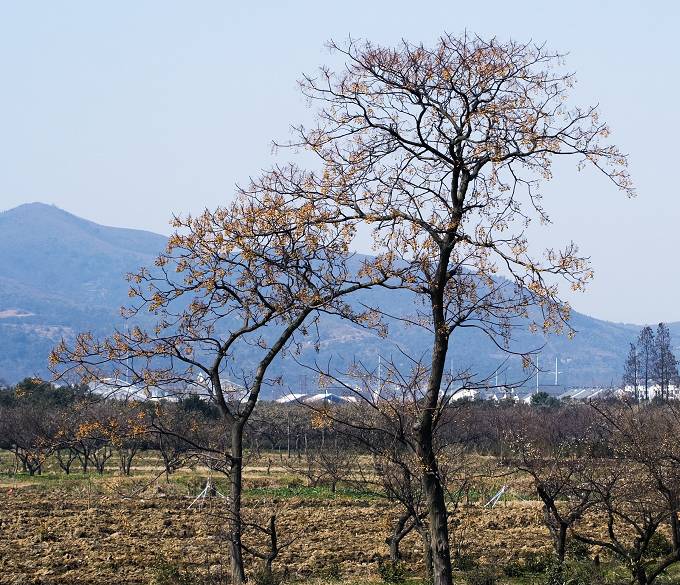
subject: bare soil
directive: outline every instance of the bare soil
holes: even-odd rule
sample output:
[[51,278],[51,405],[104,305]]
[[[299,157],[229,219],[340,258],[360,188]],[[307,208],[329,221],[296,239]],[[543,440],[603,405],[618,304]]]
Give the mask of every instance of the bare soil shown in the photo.
[[[159,484],[138,495],[122,481],[102,480],[93,494],[92,487],[46,486],[23,482],[0,487],[0,584],[60,584],[79,585],[148,584],[161,563],[183,567],[194,575],[217,576],[228,571],[224,529],[226,522],[219,496],[200,509],[187,509],[193,498]],[[322,574],[335,564],[340,566],[343,578],[362,579],[376,575],[377,559],[387,557],[386,538],[397,511],[383,499],[334,498],[330,499],[292,497],[277,499],[248,497],[245,502],[247,519],[265,520],[273,510],[277,512],[281,543],[293,540],[277,560],[277,566],[291,577],[306,578]],[[529,552],[547,551],[551,547],[547,532],[541,523],[541,509],[539,503],[516,500],[502,503],[493,510],[474,505],[452,523],[454,545],[461,542],[464,551],[481,564],[517,559]],[[414,534],[403,543],[403,552],[410,567],[419,570],[422,556],[422,544]],[[248,531],[245,541],[253,546],[263,544],[260,536]]]

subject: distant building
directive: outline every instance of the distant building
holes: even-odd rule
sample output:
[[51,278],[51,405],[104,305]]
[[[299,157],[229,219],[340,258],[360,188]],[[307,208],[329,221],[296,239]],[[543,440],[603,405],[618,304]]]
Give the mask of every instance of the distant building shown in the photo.
[[358,402],[358,398],[354,396],[348,396],[327,392],[320,392],[315,394],[293,393],[289,393],[274,401],[281,404],[306,403],[306,404],[325,403],[339,404],[348,403],[354,403]]
[[452,392],[451,400],[455,401],[464,400],[468,400],[472,401],[476,400],[483,399],[479,390],[470,388],[462,388]]
[[558,397],[564,400],[569,400],[585,401],[603,399],[611,396],[616,391],[609,387],[587,387],[583,388],[571,388]]
[[[661,398],[661,387],[657,384],[653,384],[648,387],[647,391],[649,400],[652,400],[656,398]],[[667,390],[669,399],[674,400],[680,399],[680,386],[673,385],[671,384]],[[629,385],[618,390],[619,396],[627,396],[633,398],[635,397],[635,388]],[[644,387],[637,386],[638,399],[646,399]]]
[[89,383],[88,386],[91,393],[103,398],[121,400],[149,400],[153,401],[164,400],[175,401],[187,393],[184,391],[172,392],[172,390],[164,389],[152,386],[144,387],[122,380],[114,378],[105,378],[99,381]]

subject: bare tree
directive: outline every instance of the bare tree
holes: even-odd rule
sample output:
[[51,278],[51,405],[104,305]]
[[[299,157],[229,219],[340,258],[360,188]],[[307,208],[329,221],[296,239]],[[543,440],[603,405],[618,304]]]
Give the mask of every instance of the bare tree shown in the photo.
[[205,395],[218,409],[231,437],[222,452],[206,445],[190,445],[211,459],[211,465],[230,476],[229,513],[229,540],[233,584],[239,585],[247,579],[243,562],[241,509],[244,432],[263,387],[276,382],[266,374],[277,356],[294,349],[295,334],[305,335],[320,312],[332,313],[366,326],[373,326],[374,318],[370,312],[356,312],[342,300],[345,295],[387,280],[380,258],[370,265],[367,260],[355,272],[347,266],[353,225],[329,223],[329,210],[322,205],[288,203],[275,189],[253,189],[227,207],[192,218],[175,218],[176,232],[170,237],[167,250],[158,257],[155,269],[142,269],[131,277],[130,295],[138,301],[126,314],[130,319],[147,310],[158,319],[155,327],[148,331],[136,326],[99,341],[90,334],[80,334],[73,348],[62,342],[52,354],[52,364],[58,374],[75,373],[88,380],[105,380],[120,388],[174,391],[184,388]]
[[[400,542],[414,529],[424,541],[424,555],[423,562],[428,578],[433,578],[434,566],[427,493],[422,478],[422,460],[418,452],[419,435],[415,425],[423,408],[428,408],[423,399],[423,389],[429,378],[428,364],[402,352],[399,357],[406,361],[406,365],[399,364],[393,359],[383,359],[380,373],[356,361],[348,372],[334,373],[326,369],[319,370],[323,381],[335,383],[354,398],[354,402],[340,408],[316,408],[317,414],[330,418],[340,433],[348,436],[372,455],[375,476],[386,497],[400,505],[400,512],[386,541],[390,548],[391,562],[398,562],[400,555]],[[450,370],[443,379],[442,396],[432,420],[432,445],[438,462],[437,477],[447,500],[446,515],[447,528],[454,521],[460,503],[474,474],[449,430],[461,423],[457,408],[452,407],[451,399],[461,390],[486,387],[488,380],[475,381],[467,370],[456,371]]]
[[268,523],[265,525],[255,522],[245,522],[246,525],[262,535],[264,535],[268,541],[268,545],[266,549],[260,549],[244,545],[244,549],[254,557],[261,559],[263,562],[263,568],[265,577],[271,578],[273,574],[273,564],[283,549],[291,545],[295,540],[295,538],[291,538],[284,542],[281,542],[277,526],[277,512],[275,511],[270,514]]
[[[576,525],[573,536],[583,542],[609,550],[626,564],[634,583],[650,585],[672,565],[680,561],[680,523],[678,517],[680,509],[680,452],[677,445],[678,418],[667,405],[653,406],[615,403],[611,404],[595,404],[594,408],[598,415],[597,425],[603,431],[598,440],[604,443],[611,456],[590,469],[588,484],[595,501],[594,511],[603,514],[606,519],[606,529],[603,535],[584,533]],[[654,551],[654,538],[665,523],[670,528],[671,543],[666,552]]]
[[516,456],[512,464],[518,470],[527,474],[531,477],[536,493],[543,504],[544,521],[552,537],[555,551],[559,564],[565,560],[568,532],[573,525],[582,518],[585,512],[594,505],[593,491],[587,480],[594,462],[588,449],[587,435],[590,418],[585,407],[579,404],[566,406],[538,413],[535,409],[521,409],[506,421],[506,432],[510,438],[509,442]]
[[53,422],[51,418],[38,411],[33,404],[22,402],[8,408],[3,409],[2,424],[4,434],[11,450],[14,454],[18,469],[20,464],[22,470],[32,476],[36,474],[40,475],[47,460],[54,450],[55,446],[53,439],[54,433]]
[[284,465],[293,472],[304,477],[311,487],[327,486],[333,494],[340,483],[350,481],[357,456],[352,447],[344,442],[339,443],[337,430],[333,428],[333,417],[330,411],[330,405],[324,405],[312,414],[310,427],[315,431],[314,443],[308,447],[300,458],[293,458],[285,461]]
[[[619,188],[632,195],[625,157],[616,147],[605,143],[609,128],[598,119],[596,107],[567,107],[568,92],[574,78],[559,69],[562,56],[538,45],[467,36],[444,35],[432,48],[403,41],[396,49],[365,42],[329,43],[347,62],[337,73],[323,67],[317,77],[307,76],[301,82],[302,91],[319,109],[315,127],[298,127],[294,145],[307,148],[319,158],[323,169],[317,173],[303,172],[293,166],[275,169],[263,182],[304,201],[332,202],[335,221],[359,220],[372,227],[377,247],[408,266],[400,284],[418,295],[419,306],[406,320],[431,332],[432,340],[428,378],[418,402],[422,407],[414,424],[424,492],[427,500],[435,585],[449,585],[452,580],[445,494],[438,469],[433,433],[448,351],[456,352],[455,332],[468,326],[481,329],[503,348],[519,318],[529,316],[529,306],[539,307],[531,319],[544,331],[560,330],[570,309],[558,300],[556,281],[565,278],[575,290],[583,287],[592,274],[573,242],[560,251],[549,249],[542,258],[530,250],[524,229],[532,218],[550,221],[540,204],[540,183],[550,177],[553,159],[573,155],[580,165],[591,163]],[[497,278],[500,269],[507,279]]]

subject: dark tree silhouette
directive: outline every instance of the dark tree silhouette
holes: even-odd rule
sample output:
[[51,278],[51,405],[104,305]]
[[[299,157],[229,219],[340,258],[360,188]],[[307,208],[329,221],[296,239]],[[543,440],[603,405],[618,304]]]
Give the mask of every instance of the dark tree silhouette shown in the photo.
[[670,397],[670,385],[676,383],[678,378],[677,360],[671,349],[671,341],[670,332],[666,324],[662,322],[658,324],[655,340],[655,350],[653,368],[653,377],[655,384],[659,386],[660,396],[661,400],[668,400]]
[[639,377],[640,383],[644,391],[644,399],[649,401],[649,389],[653,382],[654,365],[656,361],[656,348],[653,330],[650,326],[645,326],[640,333],[637,342],[637,347],[639,371]]
[[634,343],[630,343],[629,352],[624,365],[624,371],[622,379],[622,383],[625,388],[630,386],[633,387],[635,399],[637,402],[639,399],[639,360],[637,348]]

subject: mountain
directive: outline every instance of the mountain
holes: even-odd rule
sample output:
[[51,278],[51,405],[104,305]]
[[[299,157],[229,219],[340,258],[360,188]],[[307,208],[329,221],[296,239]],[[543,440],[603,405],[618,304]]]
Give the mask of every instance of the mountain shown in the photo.
[[[47,376],[47,354],[62,336],[71,339],[79,331],[90,330],[97,334],[105,334],[121,324],[120,309],[128,300],[125,274],[144,266],[151,266],[156,256],[165,246],[166,237],[151,232],[102,226],[45,204],[31,203],[0,213],[0,378],[12,383],[28,375]],[[617,384],[620,379],[628,344],[639,332],[640,326],[612,323],[573,312],[572,324],[578,332],[572,341],[563,336],[542,337],[530,334],[527,327],[518,329],[512,349],[542,348],[539,360],[541,385],[554,383],[555,357],[558,362],[560,384],[565,386]],[[426,331],[396,323],[390,323],[390,342],[381,339],[371,332],[334,318],[325,318],[321,328],[321,342],[318,354],[309,343],[303,347],[302,360],[326,362],[331,358],[340,370],[354,359],[372,367],[377,365],[379,355],[405,361],[402,352],[421,357],[429,346]],[[466,367],[489,374],[502,366],[499,381],[517,379],[523,372],[518,358],[507,359],[503,352],[474,330],[462,330],[454,335],[449,353],[452,368]],[[313,388],[314,375],[289,357],[278,361],[273,373],[282,376],[289,385]],[[404,314],[415,300],[407,293],[381,290],[369,293],[385,313]],[[672,333],[680,334],[680,323],[670,325]],[[247,365],[249,356],[245,353],[242,358]]]
[[152,262],[167,240],[162,236],[144,231],[107,227],[82,219],[55,207],[39,203],[31,203],[0,213],[0,378],[12,382],[28,375],[46,375],[46,358],[52,346],[63,336],[69,338],[79,331],[91,329],[103,334],[120,322],[120,309],[127,297],[126,273]]

